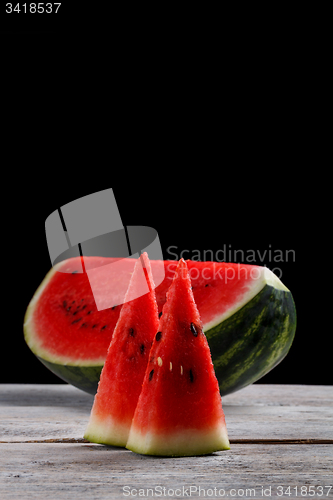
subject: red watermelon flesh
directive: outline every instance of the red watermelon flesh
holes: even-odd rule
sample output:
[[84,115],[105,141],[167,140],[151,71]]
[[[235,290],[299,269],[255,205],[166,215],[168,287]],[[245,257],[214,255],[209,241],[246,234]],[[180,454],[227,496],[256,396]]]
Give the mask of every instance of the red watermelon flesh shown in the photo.
[[[87,274],[79,271],[82,269],[80,257],[61,262],[52,268],[35,294],[27,309],[24,328],[26,341],[33,352],[44,360],[65,365],[82,366],[103,365],[113,332],[121,310],[124,297],[119,295],[119,291],[127,287],[134,268],[135,260],[130,258],[117,260],[116,272],[112,272],[112,266],[107,266],[111,259],[99,257],[85,257],[86,268],[104,268],[108,270],[101,279],[99,293],[107,293],[109,297],[114,295],[114,306],[104,310],[97,310]],[[260,291],[263,286],[264,267],[239,264],[189,261],[187,264],[192,283],[193,292],[205,331],[217,324],[240,308]],[[173,261],[150,261],[152,273],[155,282],[161,283],[155,290],[158,309],[160,313],[166,299],[166,293],[172,281],[177,263]],[[166,273],[162,283],[161,273]]]
[[185,261],[182,258],[179,262],[175,276],[169,289],[157,332],[151,349],[142,389],[134,415],[128,441],[126,447],[131,450],[142,454],[175,456],[200,455],[229,448],[229,444],[218,384],[215,374],[207,340],[203,331],[203,325],[191,289],[191,282]]
[[[158,328],[158,312],[154,289],[154,284],[148,257],[144,252],[136,262],[126,295],[126,301],[123,306],[112,337],[91,412],[89,423],[84,437],[91,442],[120,446],[125,446],[127,441],[132,419],[140,392],[152,342]],[[149,293],[143,293],[148,284]]]

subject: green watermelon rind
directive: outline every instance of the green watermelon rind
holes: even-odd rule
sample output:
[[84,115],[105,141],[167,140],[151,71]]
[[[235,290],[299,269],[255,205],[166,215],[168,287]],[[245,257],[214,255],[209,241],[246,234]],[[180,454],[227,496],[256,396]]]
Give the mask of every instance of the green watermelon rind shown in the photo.
[[104,365],[90,366],[86,366],[64,365],[53,363],[38,356],[36,357],[52,372],[66,382],[90,394],[95,395],[103,366]]
[[[219,323],[205,331],[210,348],[215,371],[219,384],[221,395],[225,396],[255,382],[264,376],[282,361],[288,353],[294,339],[296,328],[296,307],[291,293],[277,278],[272,280],[270,275],[263,287],[255,296],[239,309]],[[77,366],[57,364],[38,356],[41,362],[60,378],[74,386],[90,394],[96,393],[100,375],[103,365],[89,366]]]
[[267,284],[259,293],[238,311],[213,328],[205,332],[210,348],[215,371],[219,384],[221,395],[227,395],[255,382],[264,376],[282,361],[288,353],[294,339],[296,328],[296,310],[294,301],[290,291],[276,288]]

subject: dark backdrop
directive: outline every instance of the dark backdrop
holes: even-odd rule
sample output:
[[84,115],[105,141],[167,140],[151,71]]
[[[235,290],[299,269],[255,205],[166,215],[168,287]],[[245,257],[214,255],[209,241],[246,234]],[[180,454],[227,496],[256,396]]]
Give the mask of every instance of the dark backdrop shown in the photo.
[[304,213],[294,200],[294,191],[276,183],[265,190],[250,178],[241,183],[231,176],[228,181],[208,173],[203,179],[194,173],[176,169],[167,182],[160,176],[151,181],[141,176],[132,181],[128,179],[117,185],[111,182],[112,175],[104,173],[102,181],[89,182],[81,181],[70,187],[56,179],[45,179],[44,184],[35,181],[40,174],[35,174],[28,185],[17,190],[12,202],[19,210],[12,211],[9,205],[6,221],[8,243],[3,261],[5,279],[3,284],[8,292],[8,301],[4,299],[5,309],[5,327],[2,331],[5,347],[1,369],[1,383],[62,383],[60,379],[54,375],[36,359],[24,342],[22,325],[26,308],[36,289],[51,266],[46,243],[44,227],[45,220],[50,213],[62,205],[79,197],[107,188],[113,188],[124,225],[144,225],[153,227],[158,231],[165,259],[174,259],[174,253],[188,250],[183,257],[190,258],[194,251],[201,252],[201,256],[222,255],[218,251],[224,248],[232,250],[254,250],[262,255],[265,250],[281,250],[285,256],[289,249],[287,262],[270,262],[268,251],[265,259],[254,263],[272,268],[278,267],[277,272],[284,284],[291,290],[296,304],[297,316],[297,328],[294,342],[286,358],[260,381],[261,383],[306,384],[333,384],[331,370],[324,369],[330,366],[329,344],[323,349],[322,339],[327,337],[328,332],[323,331],[317,321],[313,297],[315,293],[313,284],[316,280],[316,269],[308,257],[310,249],[302,235]]
[[[160,35],[163,41],[157,44],[151,30],[161,31],[160,23],[152,23],[148,15],[149,30],[143,29],[134,12],[132,16],[140,31],[132,36],[128,27],[129,13],[110,24],[110,17],[100,9],[87,7],[90,23],[82,24],[76,4],[66,3],[55,17],[15,15],[2,17],[2,29],[14,35],[4,37],[1,178],[2,224],[2,341],[0,382],[56,383],[60,381],[37,360],[24,343],[22,327],[26,307],[51,265],[45,240],[44,225],[46,217],[57,208],[77,198],[113,186],[124,224],[151,226],[158,230],[164,252],[171,245],[183,249],[218,252],[225,245],[234,249],[264,251],[269,249],[295,250],[295,261],[278,263],[284,284],[293,292],[297,311],[297,328],[294,342],[287,357],[261,381],[267,383],[332,384],[330,297],[330,255],[331,209],[326,188],[330,183],[326,173],[325,144],[330,144],[329,129],[320,125],[327,121],[326,62],[319,57],[323,50],[313,51],[313,39],[290,30],[297,40],[295,45],[284,32],[285,50],[279,35],[266,36],[259,29],[239,38],[239,15],[230,20],[230,31],[212,28],[209,18],[209,36],[205,36],[196,22],[188,23],[188,15],[179,18],[179,33],[184,33],[185,45],[176,37],[174,50],[171,46],[170,26]],[[72,8],[74,28],[64,33],[63,23]],[[25,36],[26,30],[39,32],[40,36]],[[188,36],[185,27],[193,26],[193,36]],[[99,23],[103,18],[107,24],[104,30]],[[256,262],[271,267],[271,262]]]

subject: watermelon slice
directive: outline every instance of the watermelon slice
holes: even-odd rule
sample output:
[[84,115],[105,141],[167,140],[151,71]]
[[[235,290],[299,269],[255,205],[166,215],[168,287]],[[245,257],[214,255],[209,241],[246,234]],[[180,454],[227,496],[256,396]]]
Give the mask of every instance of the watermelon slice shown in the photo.
[[[126,295],[126,300],[122,309],[112,337],[91,412],[89,423],[84,437],[92,442],[118,446],[125,446],[127,441],[132,419],[140,392],[147,364],[150,349],[159,324],[157,306],[154,289],[155,288],[147,253],[143,253],[136,262]],[[148,293],[144,292],[148,284]]]
[[[286,356],[294,338],[296,326],[296,312],[292,294],[284,284],[266,267],[241,264],[192,261],[188,259],[187,264],[192,283],[194,297],[203,323],[203,328],[208,340],[215,369],[222,395],[233,392],[257,380],[273,368]],[[24,324],[25,339],[32,352],[52,371],[64,380],[92,394],[96,393],[97,385],[114,329],[123,305],[123,290],[127,289],[135,261],[130,258],[118,260],[117,266],[107,265],[113,260],[100,257],[85,257],[86,267],[108,270],[100,275],[100,295],[105,290],[109,297],[114,297],[114,306],[104,310],[97,310],[87,274],[78,271],[82,268],[80,258],[69,259],[54,266],[47,275],[34,295],[27,309]],[[158,261],[150,260],[154,283],[160,283],[155,290],[159,313],[166,301],[166,293],[172,281],[177,265],[176,261]],[[161,283],[161,272],[166,275]]]
[[185,261],[180,259],[173,281],[167,294],[167,298],[150,354],[142,389],[134,415],[126,448],[142,454],[172,456],[202,455],[230,448],[218,384],[215,374],[207,340],[204,333],[200,316],[196,306],[191,288],[191,281]]

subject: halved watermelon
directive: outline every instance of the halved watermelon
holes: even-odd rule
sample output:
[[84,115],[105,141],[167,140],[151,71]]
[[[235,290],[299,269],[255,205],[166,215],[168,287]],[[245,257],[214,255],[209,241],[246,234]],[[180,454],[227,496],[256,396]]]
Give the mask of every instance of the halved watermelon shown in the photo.
[[207,340],[203,331],[201,319],[197,309],[191,288],[191,281],[185,261],[180,259],[172,284],[167,293],[167,298],[150,353],[142,388],[135,411],[126,448],[141,454],[171,456],[203,455],[230,448],[220,394]]
[[[90,416],[89,422],[84,437],[92,442],[118,446],[125,446],[128,438],[132,420],[141,389],[151,346],[159,325],[158,312],[154,289],[154,284],[147,254],[143,253],[136,262],[126,295],[126,299],[115,328],[101,375]],[[148,285],[149,293],[140,293]]]
[[[292,294],[274,274],[266,267],[241,264],[189,261],[187,263],[192,283],[194,297],[203,323],[203,328],[208,340],[216,373],[222,395],[235,391],[257,380],[268,372],[284,358],[292,344],[296,327],[296,313]],[[44,279],[27,308],[24,325],[25,340],[32,351],[49,369],[66,381],[88,392],[95,394],[100,374],[122,305],[123,299],[119,291],[127,288],[135,262],[132,258],[123,259],[116,264],[117,273],[112,274],[112,266],[106,266],[111,259],[96,257],[84,257],[90,268],[104,266],[109,272],[100,273],[99,291],[102,296],[104,288],[110,297],[114,296],[114,306],[104,310],[97,310],[87,274],[77,271],[82,268],[80,258],[69,259],[54,266]],[[160,283],[155,290],[159,313],[166,301],[166,293],[172,281],[177,261],[151,261],[151,268],[155,283]],[[161,269],[165,274],[164,280],[160,279]]]

